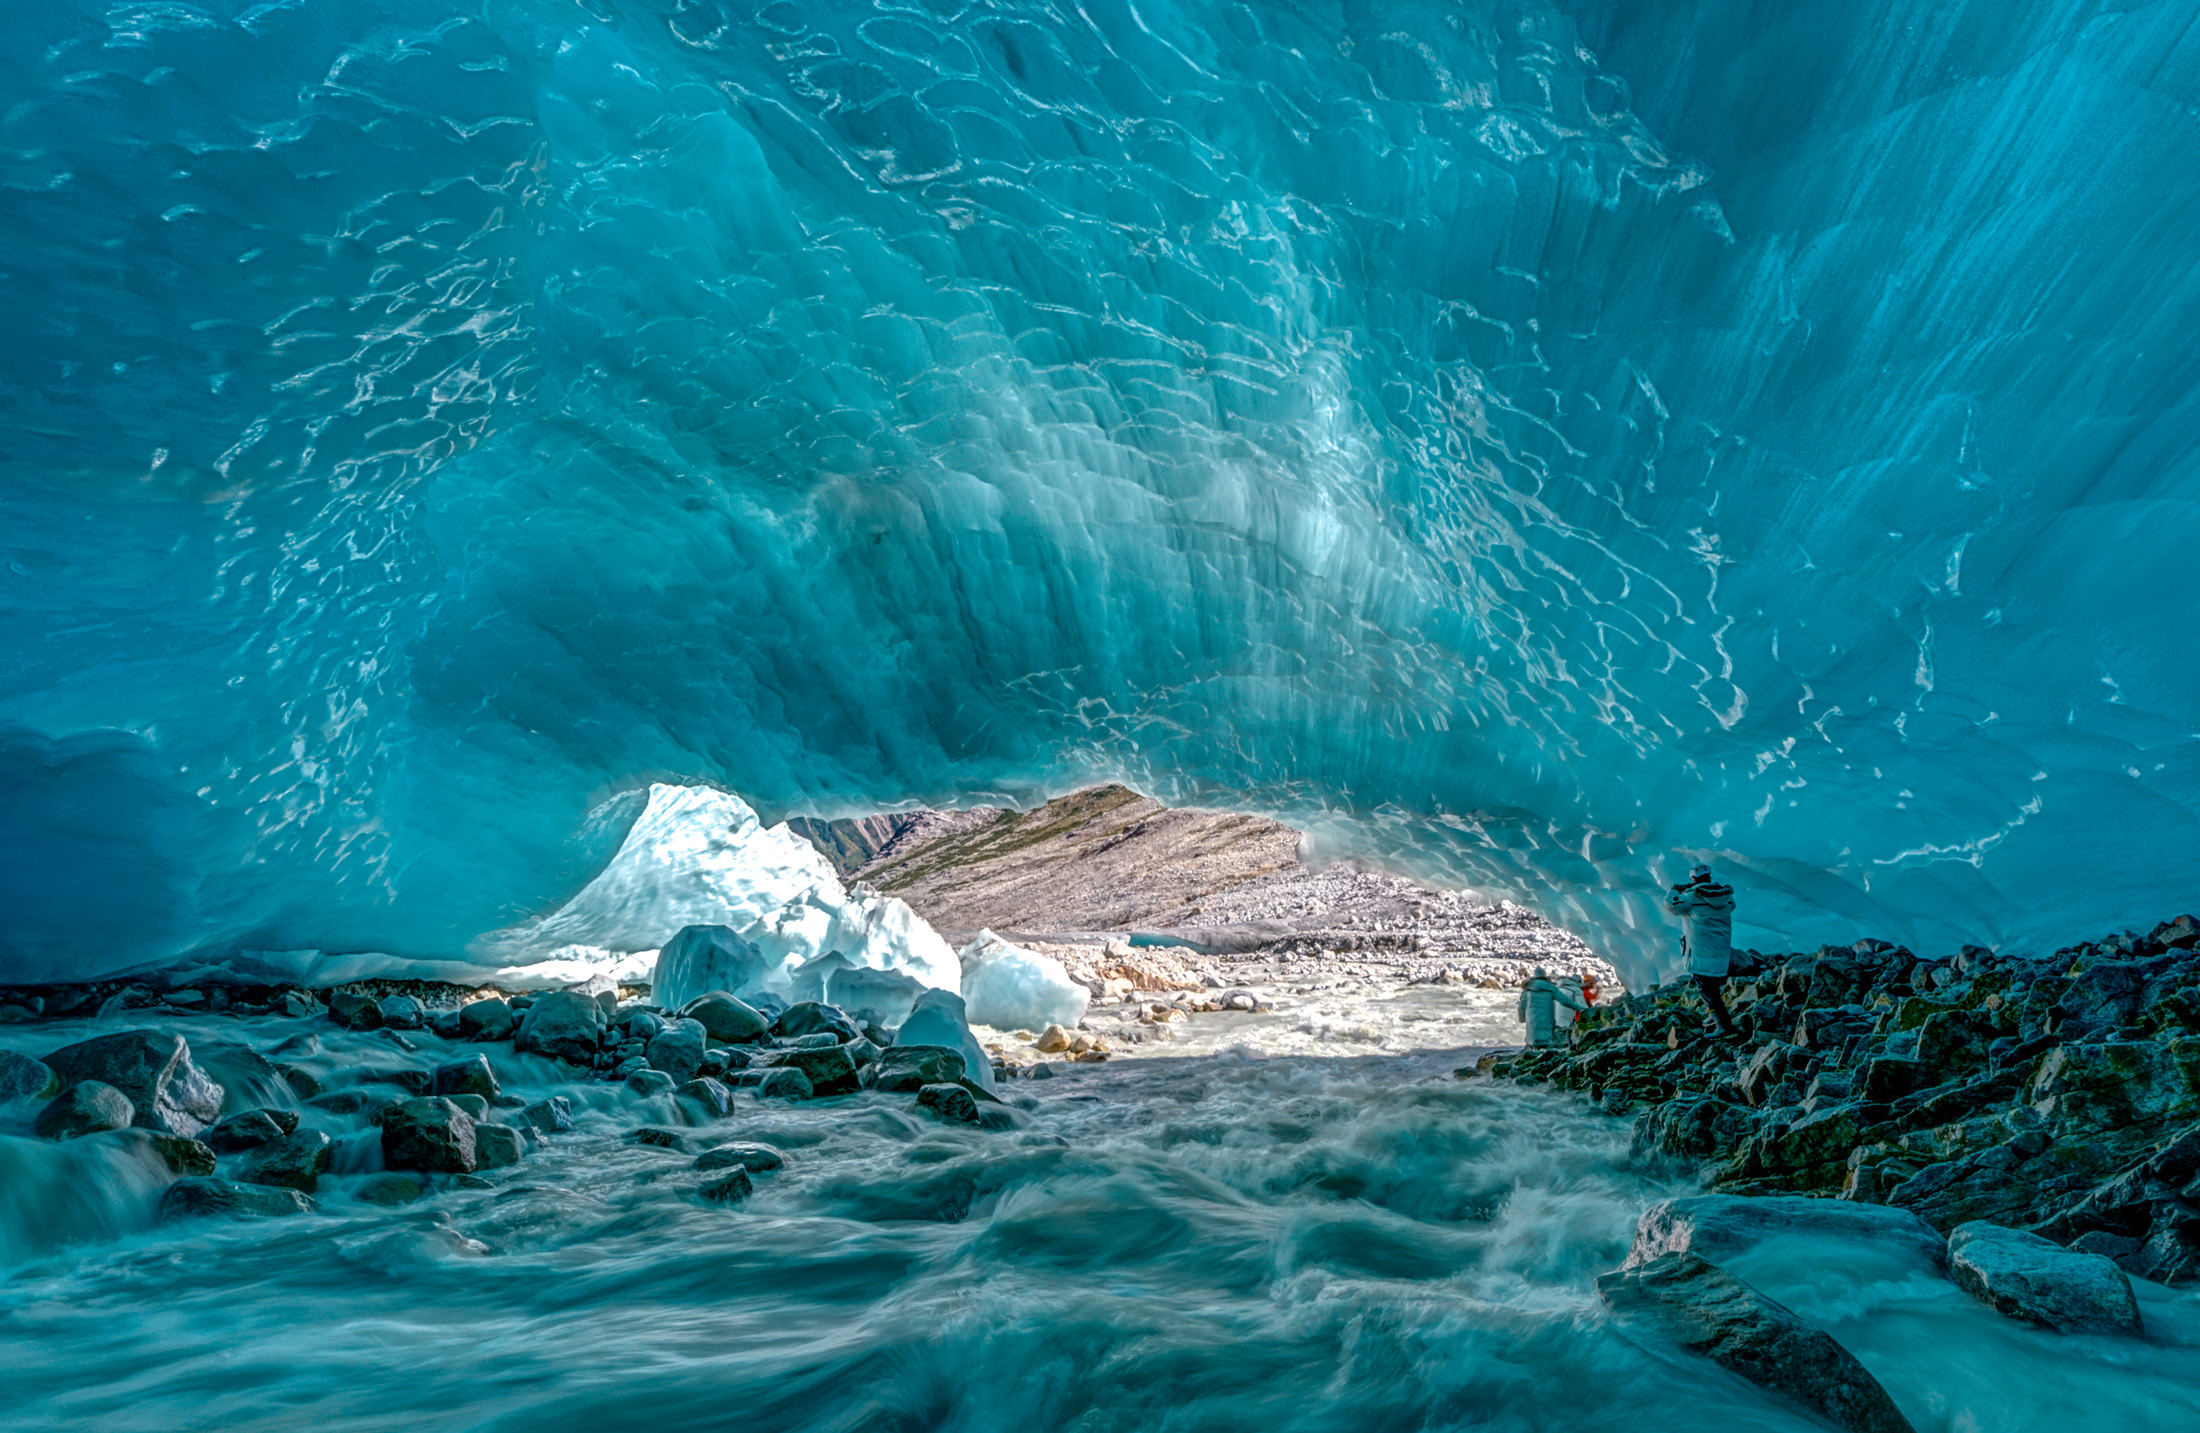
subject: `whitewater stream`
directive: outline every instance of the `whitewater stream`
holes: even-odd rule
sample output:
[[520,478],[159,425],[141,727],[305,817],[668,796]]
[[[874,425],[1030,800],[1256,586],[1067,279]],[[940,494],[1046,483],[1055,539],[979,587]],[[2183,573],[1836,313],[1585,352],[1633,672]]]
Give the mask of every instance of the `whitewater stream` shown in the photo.
[[[678,1124],[670,1101],[567,1080],[507,1047],[346,1033],[325,1022],[126,1016],[132,1025],[172,1025],[192,1040],[196,1057],[255,1101],[278,1093],[240,1047],[330,1071],[363,1064],[421,1066],[486,1047],[511,1092],[573,1099],[578,1127],[490,1176],[494,1188],[445,1190],[386,1210],[352,1193],[380,1164],[379,1144],[359,1118],[307,1113],[340,1141],[316,1216],[156,1225],[151,1215],[164,1176],[83,1144],[46,1145],[23,1136],[26,1111],[0,1135],[0,1359],[12,1368],[8,1430],[1611,1430],[1633,1433],[1820,1428],[1815,1421],[1711,1363],[1638,1343],[1603,1310],[1592,1277],[1624,1258],[1635,1216],[1647,1203],[1697,1187],[1688,1171],[1630,1157],[1627,1123],[1568,1096],[1452,1078],[1468,1050],[1261,1054],[1239,1037],[1257,1026],[1200,1016],[1171,1054],[1065,1068],[1052,1080],[1013,1080],[1025,1126],[1003,1134],[941,1126],[913,1115],[909,1096],[866,1094],[796,1106],[745,1098],[732,1118],[691,1134],[689,1151],[636,1145],[636,1126]],[[1732,1270],[1834,1334],[1884,1382],[1922,1433],[2200,1429],[2200,1298],[2141,1286],[2149,1339],[2071,1338],[2028,1329],[1975,1304],[1914,1255],[1789,1239],[1728,1262]],[[775,1145],[786,1166],[758,1176],[755,1196],[737,1209],[699,1199],[693,1152],[730,1138]],[[127,1025],[51,1022],[0,1030],[0,1045],[35,1053]],[[1405,1015],[1462,992],[1406,992]]]

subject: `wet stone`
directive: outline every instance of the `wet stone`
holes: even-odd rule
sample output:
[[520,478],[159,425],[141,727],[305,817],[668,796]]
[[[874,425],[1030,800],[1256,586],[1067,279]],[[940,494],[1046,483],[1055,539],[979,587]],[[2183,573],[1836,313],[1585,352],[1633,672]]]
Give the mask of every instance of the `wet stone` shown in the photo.
[[426,1173],[470,1173],[477,1165],[474,1121],[449,1099],[428,1097],[406,1101],[385,1112],[382,1122],[382,1144],[385,1165],[393,1169],[410,1169]]
[[796,1048],[785,1052],[778,1063],[778,1069],[800,1071],[810,1084],[813,1094],[822,1096],[851,1093],[861,1088],[860,1070],[850,1050],[845,1046],[835,1043],[820,1047]]
[[437,1066],[433,1072],[428,1093],[439,1095],[471,1094],[494,1100],[501,1092],[497,1078],[486,1055],[476,1054],[467,1059]]
[[478,1123],[474,1129],[477,1170],[487,1170],[507,1167],[519,1162],[525,1154],[525,1139],[520,1130],[505,1125]]
[[781,1152],[767,1145],[750,1142],[734,1142],[714,1147],[697,1157],[693,1167],[698,1170],[708,1172],[737,1168],[752,1173],[766,1172],[783,1168],[785,1159]]
[[880,1052],[872,1088],[883,1092],[902,1093],[913,1091],[929,1084],[960,1082],[965,1076],[964,1056],[958,1051],[947,1047],[915,1045],[890,1047]]
[[54,1071],[42,1062],[12,1051],[0,1051],[0,1102],[20,1100],[29,1101],[50,1099],[60,1091],[60,1082]]
[[97,1080],[84,1080],[72,1086],[40,1111],[33,1125],[33,1134],[42,1139],[65,1140],[105,1131],[124,1129],[132,1125],[135,1113],[132,1101],[118,1089]]
[[47,1056],[45,1062],[65,1086],[92,1079],[115,1087],[131,1100],[137,1125],[194,1138],[219,1117],[225,1092],[192,1063],[188,1046],[181,1036],[148,1030],[135,1030],[104,1036],[66,1047]]
[[239,1181],[250,1184],[280,1186],[311,1193],[318,1187],[319,1178],[327,1172],[332,1158],[332,1140],[320,1130],[304,1130],[289,1134],[259,1147],[244,1157],[233,1172]]
[[623,1077],[625,1085],[636,1094],[648,1098],[672,1093],[676,1087],[673,1076],[638,1062],[633,1069]]
[[512,1038],[516,1023],[512,1008],[504,999],[493,998],[471,1002],[458,1009],[459,1032],[463,1038],[479,1041],[499,1041]]
[[713,1203],[724,1204],[738,1203],[746,1200],[753,1194],[754,1188],[753,1182],[747,1170],[736,1168],[721,1177],[702,1186],[699,1192],[702,1198]]
[[97,1133],[84,1138],[106,1145],[130,1148],[144,1159],[162,1165],[174,1176],[208,1176],[214,1174],[217,1163],[215,1152],[207,1145],[197,1140],[144,1129],[128,1128]]
[[916,1107],[934,1118],[949,1122],[977,1123],[979,1119],[978,1105],[974,1096],[959,1084],[938,1083],[925,1085],[917,1091]]
[[1690,1254],[1664,1254],[1635,1267],[1597,1276],[1597,1291],[1614,1312],[1751,1381],[1791,1398],[1849,1433],[1914,1433],[1913,1427],[1870,1373],[1834,1339],[1716,1266]]
[[360,1030],[376,1028],[381,1020],[378,1002],[360,993],[339,990],[330,994],[327,1012],[331,1021],[345,1028]]
[[807,1100],[813,1096],[813,1088],[807,1076],[799,1069],[773,1067],[760,1070],[743,1072],[742,1083],[756,1099]]
[[315,1203],[302,1192],[289,1188],[241,1183],[205,1177],[190,1177],[174,1182],[162,1196],[158,1212],[163,1220],[205,1216],[276,1217],[315,1212]]
[[295,1112],[255,1108],[230,1117],[211,1127],[204,1135],[205,1142],[219,1154],[237,1153],[281,1138],[297,1129],[298,1118]]
[[540,1134],[572,1132],[574,1125],[570,1101],[565,1096],[550,1096],[525,1106],[520,1112],[520,1119]]
[[412,996],[393,995],[379,1002],[378,1011],[382,1028],[397,1030],[419,1030],[426,1024],[426,1012],[421,1002]]
[[1958,1225],[1948,1239],[1951,1276],[1966,1292],[2005,1315],[2066,1333],[2141,1334],[2140,1312],[2128,1276],[2105,1256],[2067,1250],[2040,1236],[1983,1222]]
[[681,1012],[682,1017],[698,1022],[711,1039],[734,1043],[752,1041],[770,1031],[771,1023],[763,1014],[727,991],[712,991],[690,1002]]
[[732,1100],[731,1092],[719,1081],[707,1077],[693,1080],[679,1087],[676,1093],[682,1104],[711,1119],[724,1118],[731,1112]]
[[629,1137],[639,1144],[676,1149],[686,1147],[687,1137],[679,1131],[658,1127],[642,1127],[632,1132]]

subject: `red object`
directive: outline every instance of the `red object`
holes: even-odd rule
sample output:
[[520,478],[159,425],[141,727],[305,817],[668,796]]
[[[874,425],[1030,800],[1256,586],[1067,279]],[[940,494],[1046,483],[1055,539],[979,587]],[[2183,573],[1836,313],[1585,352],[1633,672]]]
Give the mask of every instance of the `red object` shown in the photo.
[[1592,1006],[1596,1004],[1598,996],[1598,987],[1593,975],[1583,974],[1581,985],[1584,1006]]

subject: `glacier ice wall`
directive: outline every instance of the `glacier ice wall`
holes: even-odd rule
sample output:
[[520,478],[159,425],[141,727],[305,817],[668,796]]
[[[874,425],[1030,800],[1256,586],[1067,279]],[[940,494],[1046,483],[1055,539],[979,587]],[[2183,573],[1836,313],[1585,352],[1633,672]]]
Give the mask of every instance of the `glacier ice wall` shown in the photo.
[[2190,6],[2141,0],[1861,0],[1840,6],[1637,0],[874,0],[0,0],[0,937],[10,973],[94,972],[223,942],[444,954],[564,901],[625,838],[606,799],[659,782],[719,783],[776,812],[1038,795],[1101,777],[1282,815],[1338,846],[1528,899],[1642,971],[1669,948],[1647,896],[1684,861],[1715,858],[1743,890],[1743,941],[2044,939],[2152,917],[2185,900],[2199,853],[2195,409],[2200,44]]

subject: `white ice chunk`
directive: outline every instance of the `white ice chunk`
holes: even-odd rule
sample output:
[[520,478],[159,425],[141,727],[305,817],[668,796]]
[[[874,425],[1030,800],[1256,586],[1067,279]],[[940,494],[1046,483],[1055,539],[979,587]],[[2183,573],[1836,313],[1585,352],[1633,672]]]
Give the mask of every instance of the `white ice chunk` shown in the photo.
[[931,987],[960,990],[960,965],[948,944],[904,902],[859,885],[851,894],[817,849],[782,823],[766,828],[741,798],[711,787],[651,786],[647,806],[604,871],[554,913],[533,923],[499,932],[476,943],[476,952],[509,965],[528,965],[559,947],[582,944],[613,950],[654,950],[687,926],[725,925],[760,951],[768,985],[784,991],[795,968],[837,949],[853,967],[902,971]]
[[996,1088],[990,1059],[971,1030],[964,1000],[960,995],[934,988],[919,996],[909,1017],[903,1022],[893,1041],[896,1046],[938,1046],[956,1050],[963,1054],[967,1079],[991,1093]]
[[685,927],[659,953],[651,981],[653,1003],[677,1010],[701,994],[721,990],[739,996],[761,989],[768,971],[767,962],[756,946],[725,925],[698,925]]
[[1050,1023],[1073,1029],[1084,1016],[1091,996],[1085,987],[1070,978],[1063,966],[1054,958],[1016,946],[985,929],[960,954],[963,992],[972,1021],[997,1028],[1040,1030]]

